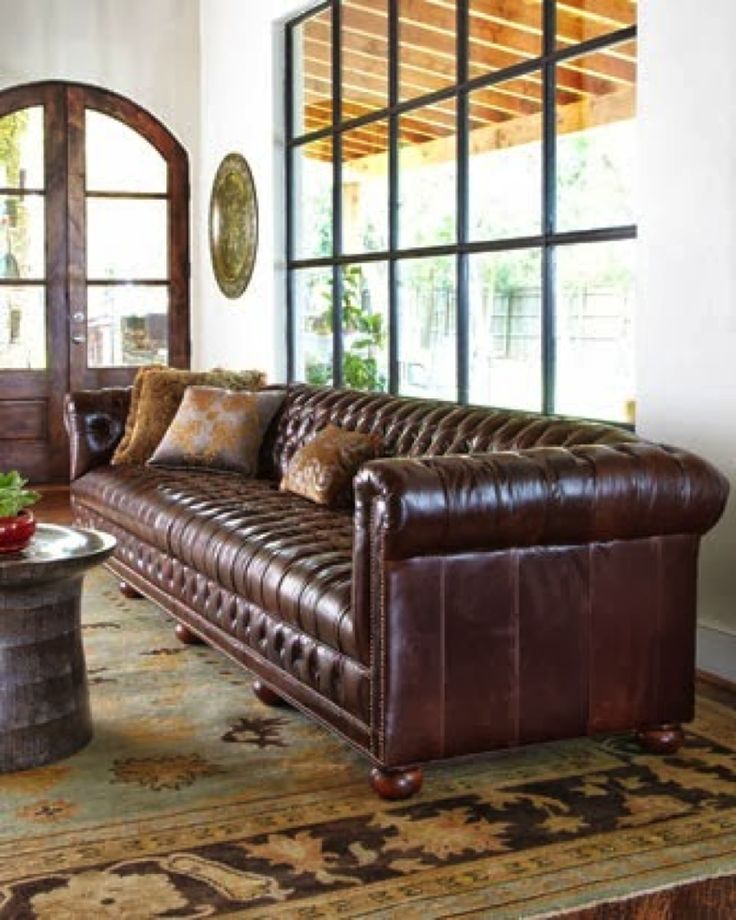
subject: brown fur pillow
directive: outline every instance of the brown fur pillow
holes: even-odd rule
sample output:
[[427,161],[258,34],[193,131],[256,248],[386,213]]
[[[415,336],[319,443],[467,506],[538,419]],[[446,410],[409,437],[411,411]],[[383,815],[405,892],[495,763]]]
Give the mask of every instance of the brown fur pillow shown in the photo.
[[197,372],[167,368],[154,370],[142,375],[139,398],[131,436],[124,448],[119,445],[111,461],[112,465],[143,464],[150,458],[163,437],[177,412],[187,386],[209,386],[225,388],[232,390],[257,390],[265,384],[264,372],[254,370],[239,372],[221,370]]
[[112,463],[116,462],[115,457],[126,453],[131,440],[137,416],[141,390],[144,378],[149,372],[156,371],[165,370],[167,366],[154,364],[140,367],[137,373],[132,387],[131,400],[123,436],[117,447],[113,458]]
[[381,441],[379,436],[349,431],[330,424],[295,453],[290,462],[281,483],[281,488],[320,504],[336,508],[349,507],[352,503],[352,481],[359,468],[365,462],[380,455]]

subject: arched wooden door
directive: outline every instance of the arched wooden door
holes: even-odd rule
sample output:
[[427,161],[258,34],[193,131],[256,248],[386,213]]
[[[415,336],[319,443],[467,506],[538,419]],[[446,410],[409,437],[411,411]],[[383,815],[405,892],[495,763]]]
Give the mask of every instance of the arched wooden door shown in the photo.
[[119,95],[86,85],[51,82],[14,88],[0,93],[0,469],[17,468],[36,482],[63,481],[67,475],[67,449],[62,420],[62,399],[67,390],[128,384],[141,364],[162,363],[186,368],[189,363],[189,189],[187,152],[154,116]]

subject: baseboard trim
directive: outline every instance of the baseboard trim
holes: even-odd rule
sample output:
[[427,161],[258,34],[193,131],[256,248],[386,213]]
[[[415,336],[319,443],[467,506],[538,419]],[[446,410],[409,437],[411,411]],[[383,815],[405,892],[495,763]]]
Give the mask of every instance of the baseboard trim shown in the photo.
[[730,689],[736,689],[736,635],[709,625],[700,625],[697,630],[697,669],[702,679]]
[[696,678],[703,683],[727,691],[736,695],[736,682],[727,679],[703,670],[698,669],[696,672]]

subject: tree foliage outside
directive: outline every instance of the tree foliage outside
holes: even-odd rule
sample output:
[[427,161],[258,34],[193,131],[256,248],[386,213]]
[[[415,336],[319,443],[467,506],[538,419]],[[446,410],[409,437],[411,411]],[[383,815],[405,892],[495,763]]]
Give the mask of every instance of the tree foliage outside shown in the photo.
[[[372,391],[385,391],[387,386],[386,374],[380,368],[378,357],[386,345],[386,332],[384,316],[377,312],[367,311],[364,307],[364,279],[362,269],[358,266],[349,266],[343,272],[342,316],[346,347],[343,356],[343,380],[346,386],[357,389]],[[319,361],[311,361],[306,367],[306,381],[313,385],[325,385],[330,382],[332,375],[330,364]],[[332,292],[322,290],[321,295],[325,304],[324,311],[313,321],[313,327],[332,333]]]
[[21,141],[28,127],[29,117],[27,110],[22,110],[0,118],[0,185],[11,186],[18,185],[21,162]]

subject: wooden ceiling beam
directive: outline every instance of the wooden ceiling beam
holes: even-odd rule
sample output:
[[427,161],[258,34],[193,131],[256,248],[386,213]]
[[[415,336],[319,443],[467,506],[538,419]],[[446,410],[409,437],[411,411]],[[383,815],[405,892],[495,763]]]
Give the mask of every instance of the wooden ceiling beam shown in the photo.
[[[455,66],[456,53],[455,32],[455,13],[453,8],[440,0],[400,0],[400,36],[402,43],[434,53],[441,53]],[[470,40],[470,59],[482,65],[492,64],[492,55],[498,51],[516,55],[519,60],[529,60],[541,55],[541,36],[516,28],[513,21],[502,22],[476,19]],[[367,5],[345,7],[344,38],[353,33],[374,37],[386,29],[386,19]],[[631,83],[634,77],[627,62],[607,57],[600,60],[600,75]]]
[[[426,76],[426,93],[453,83],[456,75],[455,46],[454,37],[436,33],[439,40],[436,48],[412,44],[403,44],[400,55],[401,76],[410,69],[412,78],[423,72]],[[567,70],[559,82],[564,89],[583,93],[587,92],[601,94],[611,91],[627,74],[618,73],[609,78],[605,72],[602,76],[598,71],[620,70],[618,60],[611,69],[602,58],[596,65],[596,73],[586,80],[584,88],[574,72]],[[345,35],[344,55],[346,62],[354,59],[356,72],[365,73],[366,69],[373,73],[385,74],[387,65],[384,58],[372,58],[362,52],[361,43],[348,31]],[[310,61],[320,61],[328,68],[331,57],[330,33],[319,24],[311,31],[309,42],[305,44],[306,64]],[[474,75],[503,69],[519,62],[520,57],[497,48],[490,58],[487,53],[482,60],[472,61]],[[634,82],[635,72],[631,66],[629,82]],[[402,92],[403,98],[410,98],[413,94]]]
[[[455,132],[456,120],[454,110],[449,110],[432,106],[403,115],[400,119],[400,126],[406,125],[408,129],[423,132],[429,132],[435,136]],[[344,115],[349,118],[360,117],[373,109],[360,104],[352,99],[347,103],[343,103]],[[320,116],[331,118],[331,102],[325,99],[311,104],[307,110],[313,113],[318,121]],[[386,120],[382,119],[372,124],[386,125]],[[476,120],[476,127],[482,123]]]
[[[635,24],[637,20],[637,0],[558,0],[558,17],[560,12],[604,23],[616,28],[623,28]],[[534,0],[534,2],[542,3],[542,0]]]
[[[508,90],[493,86],[477,90],[470,94],[470,106],[471,112],[469,126],[471,130],[491,122],[496,122],[523,114],[531,114],[541,109],[541,85],[537,89],[534,98],[529,98],[528,88],[517,94],[511,83]],[[399,117],[401,123],[419,128],[431,126],[438,135],[455,132],[456,115],[453,103],[444,102],[413,110]],[[314,119],[315,130],[328,123],[331,118],[331,101],[327,95],[330,87],[329,78],[326,74],[319,82],[313,76],[307,85],[310,89],[308,96],[312,101],[307,103],[306,109],[323,114],[322,119]],[[347,100],[343,100],[343,113],[345,118],[359,117],[377,108],[371,104],[372,95],[361,101],[356,93],[351,92]],[[563,100],[567,103],[573,100],[566,96]]]
[[[632,87],[603,97],[588,98],[561,108],[558,117],[558,131],[560,135],[589,129],[633,118],[635,114],[635,93]],[[471,157],[494,151],[539,141],[541,134],[541,115],[532,115],[510,120],[499,125],[490,125],[471,132],[469,136],[469,149]],[[441,138],[419,146],[403,148],[402,153],[402,169],[417,169],[452,160],[457,156],[454,139]],[[367,176],[377,175],[384,168],[380,158],[367,157],[351,163],[351,170]]]

